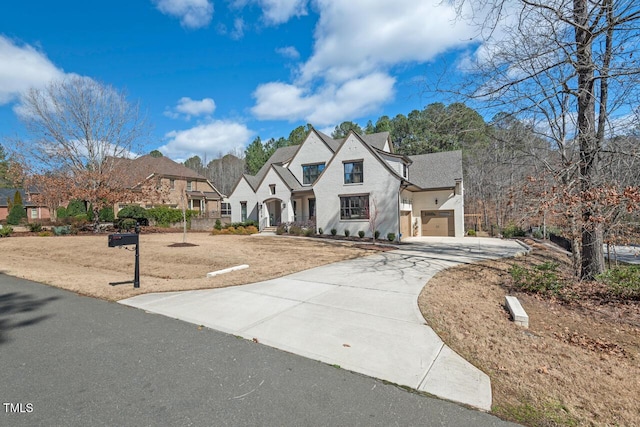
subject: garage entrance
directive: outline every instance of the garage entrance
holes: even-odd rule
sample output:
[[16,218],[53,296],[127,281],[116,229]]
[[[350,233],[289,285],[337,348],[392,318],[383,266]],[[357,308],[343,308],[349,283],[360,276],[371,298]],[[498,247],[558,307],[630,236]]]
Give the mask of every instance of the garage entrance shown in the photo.
[[436,210],[434,211],[421,211],[422,225],[422,236],[446,236],[455,237],[454,210]]

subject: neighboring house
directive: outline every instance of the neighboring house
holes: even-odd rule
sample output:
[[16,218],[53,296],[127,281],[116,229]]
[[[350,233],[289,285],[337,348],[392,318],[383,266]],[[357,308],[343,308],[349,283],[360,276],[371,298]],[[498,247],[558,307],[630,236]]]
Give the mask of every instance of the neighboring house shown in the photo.
[[[147,208],[159,206],[166,206],[174,208],[181,208],[184,199],[186,198],[186,208],[199,212],[201,216],[213,218],[221,218],[228,209],[223,212],[223,196],[207,178],[188,168],[166,157],[154,157],[147,155],[134,159],[117,159],[117,173],[124,176],[126,185],[135,191],[139,190],[139,197],[132,203]],[[116,214],[122,208],[130,203],[124,201],[116,204],[114,210]]]
[[322,228],[325,234],[334,228],[341,236],[347,228],[353,236],[362,231],[371,236],[370,226],[373,221],[382,239],[390,232],[403,238],[410,236],[464,236],[462,156],[460,151],[411,156],[394,154],[388,132],[366,135],[350,132],[345,139],[335,140],[313,128],[302,145],[279,148],[255,176],[243,175],[228,198],[233,223],[250,219],[258,221],[261,229],[283,223],[314,221],[317,229]]
[[16,191],[19,191],[22,199],[22,204],[26,212],[28,222],[36,222],[50,219],[50,213],[48,208],[32,201],[33,196],[38,193],[34,190],[28,191],[21,189],[11,188],[13,189],[0,189],[0,221],[6,220],[9,213],[8,204],[9,199],[13,202]]

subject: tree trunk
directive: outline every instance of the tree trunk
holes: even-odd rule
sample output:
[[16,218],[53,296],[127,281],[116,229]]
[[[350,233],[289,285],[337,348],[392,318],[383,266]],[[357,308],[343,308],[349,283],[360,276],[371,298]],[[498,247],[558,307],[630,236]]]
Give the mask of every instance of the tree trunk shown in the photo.
[[594,217],[597,213],[584,198],[589,197],[600,180],[600,148],[596,130],[595,99],[594,89],[595,83],[594,75],[595,65],[593,61],[593,35],[589,29],[588,12],[588,0],[574,0],[574,16],[577,24],[575,28],[576,52],[576,69],[578,77],[578,111],[577,115],[578,141],[580,148],[580,170],[582,197],[582,259],[581,278],[585,280],[592,280],[598,274],[604,272],[603,237],[602,226],[594,222]]

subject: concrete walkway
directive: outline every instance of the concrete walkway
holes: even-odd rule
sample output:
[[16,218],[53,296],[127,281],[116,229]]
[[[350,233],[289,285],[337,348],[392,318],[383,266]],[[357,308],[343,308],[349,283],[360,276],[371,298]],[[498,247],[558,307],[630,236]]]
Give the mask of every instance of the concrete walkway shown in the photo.
[[492,398],[489,378],[446,346],[425,322],[418,308],[417,297],[428,280],[440,270],[458,264],[511,256],[526,251],[518,242],[483,238],[413,238],[401,249],[320,267],[272,280],[252,284],[221,289],[142,295],[119,302],[124,304],[258,341],[264,344],[350,370],[430,393],[440,397],[490,411]]

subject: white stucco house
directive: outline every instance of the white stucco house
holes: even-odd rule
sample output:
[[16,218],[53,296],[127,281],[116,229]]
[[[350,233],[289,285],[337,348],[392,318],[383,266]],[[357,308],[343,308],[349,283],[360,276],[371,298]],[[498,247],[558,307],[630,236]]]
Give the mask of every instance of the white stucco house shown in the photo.
[[458,151],[413,156],[395,155],[388,132],[365,135],[350,132],[345,139],[335,140],[313,128],[302,145],[279,148],[255,176],[243,175],[228,198],[231,210],[231,221],[238,222],[250,219],[258,222],[261,230],[283,223],[311,222],[325,233],[335,228],[341,236],[346,228],[355,236],[362,230],[371,238],[372,221],[383,239],[391,232],[403,239],[410,236],[464,236],[462,153]]

